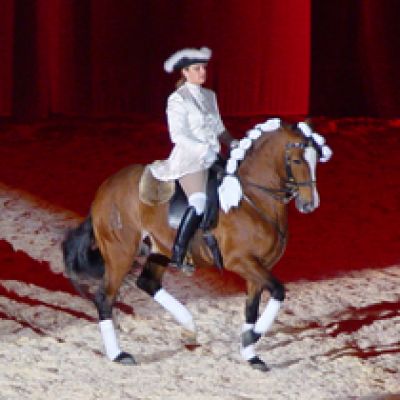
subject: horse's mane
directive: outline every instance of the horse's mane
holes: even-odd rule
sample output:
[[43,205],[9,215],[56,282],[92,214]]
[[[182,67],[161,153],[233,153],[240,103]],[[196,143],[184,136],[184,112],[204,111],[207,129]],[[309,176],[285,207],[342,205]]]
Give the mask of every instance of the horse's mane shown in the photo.
[[275,130],[263,132],[260,137],[253,141],[251,147],[246,152],[243,159],[240,164],[237,171],[240,177],[246,176],[250,174],[257,174],[261,173],[269,176],[270,179],[274,181],[277,179],[277,163],[282,163],[286,143],[291,139],[296,140],[301,139],[301,135],[297,132],[293,131],[289,125],[279,127]]

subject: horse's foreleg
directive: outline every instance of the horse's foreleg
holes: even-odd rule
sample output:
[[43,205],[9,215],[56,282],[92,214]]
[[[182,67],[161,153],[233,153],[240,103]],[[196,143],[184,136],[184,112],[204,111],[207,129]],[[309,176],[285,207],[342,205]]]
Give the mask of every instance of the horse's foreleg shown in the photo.
[[[264,287],[268,289],[271,295],[271,296],[263,312],[259,318],[256,317],[256,313],[258,309],[261,291],[255,291],[252,296],[249,297],[246,306],[246,325],[245,323],[242,330],[241,351],[241,356],[254,367],[265,371],[269,369],[264,362],[256,354],[254,348],[255,343],[259,340],[261,336],[269,330],[275,320],[285,296],[284,286],[274,277],[270,275],[268,280]],[[252,288],[252,285],[248,283],[248,287]]]
[[247,282],[247,296],[245,312],[246,323],[244,324],[249,326],[254,327],[256,321],[257,321],[259,314],[259,307],[261,295],[263,289],[259,285],[255,285],[251,282]]
[[259,285],[254,285],[251,281],[247,281],[247,295],[245,311],[245,322],[242,327],[242,341],[240,349],[241,354],[244,359],[248,361],[255,357],[254,343],[246,344],[243,343],[243,336],[246,332],[253,331],[254,327],[259,315],[259,307],[262,289]]
[[275,319],[284,300],[285,296],[285,291],[284,287],[276,278],[271,275],[265,287],[269,290],[271,296],[264,311],[259,318],[256,323],[254,328],[254,332],[260,336],[268,331],[272,325]]
[[180,325],[185,329],[184,334],[186,341],[195,342],[196,334],[196,328],[191,314],[187,308],[162,287],[162,277],[169,262],[168,258],[159,254],[153,254],[149,256],[146,264],[137,280],[137,286],[148,294],[167,311],[171,314]]

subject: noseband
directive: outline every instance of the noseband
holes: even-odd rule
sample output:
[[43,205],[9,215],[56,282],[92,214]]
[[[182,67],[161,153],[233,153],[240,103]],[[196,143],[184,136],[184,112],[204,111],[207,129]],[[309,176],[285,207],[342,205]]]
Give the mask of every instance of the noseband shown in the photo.
[[295,148],[300,148],[304,150],[309,146],[314,147],[312,142],[307,140],[306,142],[290,142],[286,144],[285,155],[285,167],[287,178],[285,182],[286,189],[287,187],[291,193],[291,197],[289,201],[295,197],[296,197],[301,186],[302,187],[307,186],[311,188],[314,188],[316,184],[316,181],[311,179],[306,181],[298,182],[295,180],[292,169],[292,161],[290,157],[290,149]]

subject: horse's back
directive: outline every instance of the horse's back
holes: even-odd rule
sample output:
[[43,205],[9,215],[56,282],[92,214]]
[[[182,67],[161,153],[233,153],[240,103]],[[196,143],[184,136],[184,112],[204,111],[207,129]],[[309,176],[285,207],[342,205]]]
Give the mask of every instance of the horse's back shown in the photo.
[[106,179],[100,186],[97,191],[92,205],[92,209],[102,203],[109,201],[117,201],[122,199],[129,195],[134,194],[138,192],[138,183],[145,167],[139,164],[133,164],[122,169]]

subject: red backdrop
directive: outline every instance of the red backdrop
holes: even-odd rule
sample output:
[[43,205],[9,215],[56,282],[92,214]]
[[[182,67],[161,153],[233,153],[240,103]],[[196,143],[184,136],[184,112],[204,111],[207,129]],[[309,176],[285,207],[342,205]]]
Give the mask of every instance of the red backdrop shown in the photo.
[[181,47],[207,45],[215,51],[211,65],[209,85],[218,92],[223,115],[298,115],[302,114],[391,116],[400,114],[400,81],[394,77],[400,66],[400,25],[396,20],[400,10],[400,2],[393,0],[376,0],[323,2],[316,0],[204,0],[200,2],[189,2],[185,0],[0,0],[0,116],[45,117],[55,114],[91,116],[130,115],[139,112],[162,113],[166,96],[173,86],[174,79],[163,72],[162,63],[171,52]]
[[309,38],[310,24],[310,0],[254,0],[246,4],[241,0],[204,0],[200,2],[175,1],[89,0],[2,0],[0,15],[2,61],[0,65],[0,80],[4,86],[0,100],[0,115],[33,116],[46,116],[50,114],[85,115],[99,116],[129,114],[137,112],[163,112],[166,95],[172,89],[175,78],[166,75],[162,68],[163,61],[172,52],[182,47],[207,45],[214,50],[209,83],[219,94],[221,110],[225,114],[301,114],[307,112],[308,102],[310,46]]
[[312,48],[310,104],[311,113],[319,115],[353,116],[362,115],[385,117],[398,117],[400,113],[400,82],[398,78],[400,67],[400,2],[396,0],[365,0],[353,1],[343,0],[327,1],[313,0],[312,5]]

